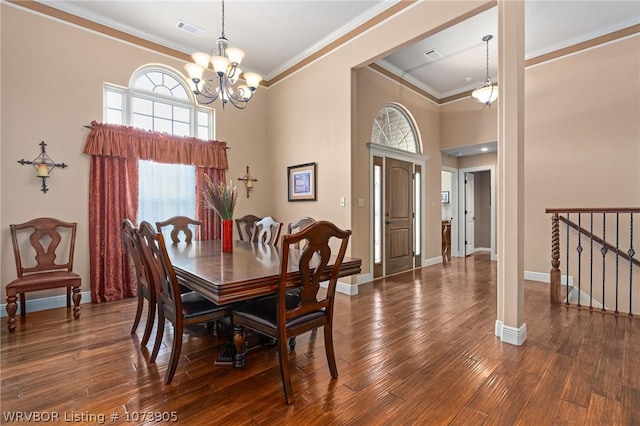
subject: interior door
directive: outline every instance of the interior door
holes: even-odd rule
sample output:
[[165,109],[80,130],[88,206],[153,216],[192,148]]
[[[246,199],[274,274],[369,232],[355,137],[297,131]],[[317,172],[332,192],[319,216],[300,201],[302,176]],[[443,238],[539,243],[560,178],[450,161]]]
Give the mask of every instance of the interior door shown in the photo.
[[412,163],[394,159],[387,157],[385,175],[385,252],[385,274],[391,274],[413,268],[413,180]]
[[465,256],[472,255],[475,251],[475,244],[474,240],[475,230],[474,193],[474,177],[473,173],[465,173],[465,251]]

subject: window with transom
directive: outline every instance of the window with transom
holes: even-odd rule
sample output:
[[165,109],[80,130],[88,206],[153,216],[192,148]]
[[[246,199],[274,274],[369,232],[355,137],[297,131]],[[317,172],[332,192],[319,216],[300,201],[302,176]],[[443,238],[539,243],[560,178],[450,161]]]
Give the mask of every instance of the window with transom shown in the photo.
[[[213,138],[213,110],[196,107],[188,84],[179,74],[168,68],[157,66],[148,66],[138,70],[132,75],[128,89],[106,84],[104,90],[104,118],[107,123],[127,125],[138,128],[181,136],[191,136],[207,140]],[[195,167],[191,165],[166,164],[143,160],[139,160],[139,195],[138,222],[145,220],[153,224],[177,215],[196,217],[196,178]]]

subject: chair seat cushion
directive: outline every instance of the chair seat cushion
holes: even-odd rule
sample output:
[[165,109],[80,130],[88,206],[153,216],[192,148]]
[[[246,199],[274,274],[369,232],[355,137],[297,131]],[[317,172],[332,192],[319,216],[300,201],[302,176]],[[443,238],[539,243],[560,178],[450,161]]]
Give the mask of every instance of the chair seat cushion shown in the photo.
[[[273,329],[277,329],[277,296],[272,296],[242,305],[234,309],[234,316],[238,316]],[[299,317],[287,321],[286,328],[292,328],[304,323],[327,316],[323,308],[322,310],[314,311]],[[299,296],[296,294],[287,294],[286,301],[287,309],[294,309],[299,303]]]
[[184,318],[188,318],[193,316],[197,316],[231,309],[231,305],[218,305],[201,296],[195,292],[188,293],[181,294],[182,304],[182,309]]
[[65,271],[49,271],[47,272],[42,272],[25,275],[12,281],[6,286],[7,290],[14,289],[20,292],[22,287],[28,287],[32,290],[41,290],[45,289],[72,286],[80,287],[81,283],[81,277],[77,273]]

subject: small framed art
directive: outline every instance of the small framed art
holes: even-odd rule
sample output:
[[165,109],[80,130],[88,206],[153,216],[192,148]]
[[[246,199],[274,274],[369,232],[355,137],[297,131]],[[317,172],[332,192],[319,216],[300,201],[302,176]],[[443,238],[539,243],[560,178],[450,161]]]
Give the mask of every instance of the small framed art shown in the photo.
[[441,203],[444,204],[449,204],[450,200],[450,192],[448,191],[442,191],[441,194]]
[[316,190],[317,186],[316,171],[316,163],[307,163],[288,167],[287,166],[288,188],[288,201],[316,201],[317,197]]

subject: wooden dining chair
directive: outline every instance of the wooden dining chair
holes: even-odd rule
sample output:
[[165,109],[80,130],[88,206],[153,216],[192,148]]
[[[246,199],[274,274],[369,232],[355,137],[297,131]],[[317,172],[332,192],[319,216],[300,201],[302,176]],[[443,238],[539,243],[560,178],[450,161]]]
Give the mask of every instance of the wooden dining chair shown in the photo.
[[175,216],[163,221],[156,222],[156,228],[158,232],[163,233],[163,228],[172,226],[170,236],[173,243],[181,242],[180,237],[181,232],[184,236],[184,242],[189,243],[193,240],[193,232],[191,228],[196,226],[201,227],[204,223],[201,221],[195,220],[185,216]]
[[[310,225],[317,222],[316,220],[310,217],[303,217],[296,221],[288,224],[287,229],[287,234],[292,234],[300,231],[304,229]],[[299,248],[299,242],[297,248]]]
[[[334,299],[339,270],[345,255],[351,231],[340,229],[328,221],[318,221],[300,232],[284,236],[280,250],[280,269],[276,295],[260,299],[238,307],[233,312],[233,322],[236,327],[245,327],[278,340],[280,371],[286,400],[288,404],[293,403],[293,393],[289,371],[287,343],[288,339],[320,327],[324,327],[324,336],[325,350],[331,376],[336,379],[338,375],[333,345],[332,328]],[[297,268],[300,273],[294,287],[299,290],[295,293],[291,293],[289,264],[297,261]],[[336,255],[335,262],[329,274],[324,273],[332,254],[330,242],[335,239],[340,241],[339,249]],[[307,247],[301,252],[296,250],[290,251],[290,247],[301,241],[308,241]],[[320,282],[328,279],[328,287],[324,296],[320,290]]]
[[256,222],[253,231],[252,241],[262,244],[277,245],[280,234],[283,224],[277,221],[271,216],[268,216]]
[[232,312],[233,305],[217,305],[194,292],[181,294],[178,281],[173,267],[168,255],[162,234],[155,231],[151,224],[147,222],[142,222],[139,227],[139,233],[143,258],[147,265],[147,269],[155,288],[157,304],[158,328],[154,345],[150,358],[150,363],[155,363],[163,338],[166,319],[173,324],[174,331],[173,342],[169,364],[165,377],[165,384],[170,384],[175,374],[180,357],[183,337],[185,327],[194,324],[205,323],[230,316]]
[[252,241],[254,227],[256,222],[262,219],[262,218],[249,214],[235,220],[240,240],[245,241]]
[[[184,234],[184,242],[189,243],[193,242],[193,233],[192,228],[196,227],[201,227],[204,223],[201,221],[195,220],[185,216],[175,216],[163,221],[156,222],[156,228],[158,232],[163,233],[164,237],[163,229],[171,227],[170,237],[173,244],[177,244],[181,241],[180,236]],[[186,293],[192,291],[187,283],[179,279],[181,292]]]
[[136,281],[138,303],[133,325],[132,324],[131,334],[135,334],[140,321],[146,299],[148,302],[147,317],[142,339],[140,345],[145,347],[148,342],[154,324],[156,308],[156,295],[155,290],[148,276],[146,265],[144,263],[138,231],[129,219],[124,219],[121,225],[123,243]]
[[77,224],[65,222],[54,218],[43,217],[34,219],[21,224],[11,224],[10,228],[17,274],[17,278],[8,283],[6,287],[6,308],[8,316],[8,326],[9,332],[14,332],[16,327],[17,295],[20,295],[20,313],[23,318],[26,314],[25,293],[35,291],[66,287],[67,291],[67,308],[71,308],[71,300],[73,300],[73,315],[76,320],[80,317],[80,303],[81,277],[73,271],[74,252]]

